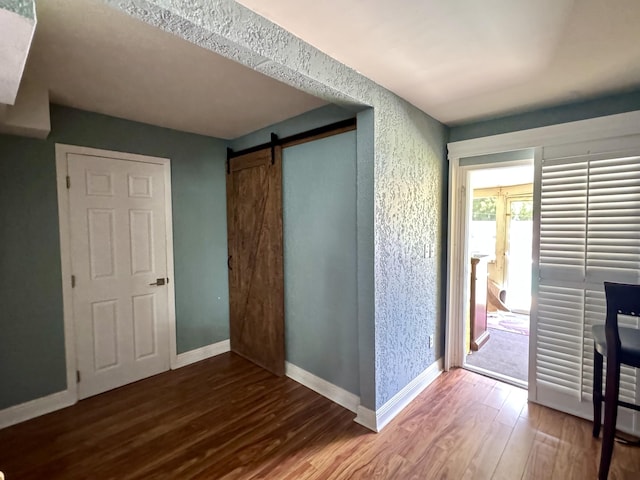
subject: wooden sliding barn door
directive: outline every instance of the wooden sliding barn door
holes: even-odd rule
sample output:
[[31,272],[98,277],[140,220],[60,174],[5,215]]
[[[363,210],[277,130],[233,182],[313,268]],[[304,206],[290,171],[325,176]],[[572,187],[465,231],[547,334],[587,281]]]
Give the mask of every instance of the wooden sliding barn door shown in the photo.
[[281,147],[277,146],[239,156],[230,160],[227,178],[227,201],[230,305],[230,334],[231,350],[277,375],[283,375],[285,355],[284,342],[284,301],[282,211],[282,162]]

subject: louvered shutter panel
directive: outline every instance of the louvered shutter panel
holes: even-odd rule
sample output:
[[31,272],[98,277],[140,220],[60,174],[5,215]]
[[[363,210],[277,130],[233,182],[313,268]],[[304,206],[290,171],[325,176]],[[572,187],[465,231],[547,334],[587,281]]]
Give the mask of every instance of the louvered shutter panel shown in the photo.
[[[604,323],[606,310],[603,281],[640,283],[640,156],[600,155],[553,159],[545,158],[542,165],[540,223],[539,285],[537,299],[537,311],[536,380],[538,387],[551,389],[575,399],[577,404],[591,400],[593,380],[593,342],[591,326]],[[632,402],[638,402],[638,371],[624,366],[621,372],[621,399]],[[638,327],[636,318],[620,317],[620,325]],[[566,411],[589,411],[571,405]]]
[[615,281],[625,283],[637,283],[640,279],[640,156],[589,161],[589,171],[587,245],[586,273],[588,283],[601,283],[605,281]]
[[[593,340],[591,336],[591,326],[595,324],[603,324],[606,314],[606,304],[603,287],[603,281],[612,281],[626,283],[640,283],[640,156],[597,159],[589,161],[586,271],[587,295],[588,304],[586,310],[585,363],[584,384],[590,388],[583,390],[584,396],[590,400],[593,375]],[[621,398],[632,403],[636,401],[637,382],[635,369],[623,366],[621,370],[620,389]],[[621,316],[618,321],[621,326],[639,327],[635,318]]]
[[540,215],[540,279],[557,281],[557,280],[580,281],[584,279],[587,202],[588,163],[584,161],[545,160],[543,164]]
[[548,285],[540,285],[538,299],[537,348],[536,352],[538,385],[543,385],[560,390],[569,395],[578,398],[581,392],[582,370],[583,307],[584,303],[584,294],[582,290]]
[[540,385],[557,390],[579,400],[582,388],[582,343],[584,335],[584,292],[583,286],[585,271],[586,231],[588,180],[588,162],[583,160],[545,159],[542,168],[540,219],[540,232],[539,287],[537,299],[536,381]]

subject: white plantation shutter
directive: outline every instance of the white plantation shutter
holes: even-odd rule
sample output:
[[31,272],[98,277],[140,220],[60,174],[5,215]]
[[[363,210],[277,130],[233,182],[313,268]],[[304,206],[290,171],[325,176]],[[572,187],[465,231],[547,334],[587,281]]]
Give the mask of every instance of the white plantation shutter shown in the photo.
[[[562,408],[557,403],[566,403],[566,411],[589,414],[593,378],[593,340],[591,334],[591,325],[604,323],[606,312],[603,281],[640,283],[640,156],[598,154],[563,158],[544,158],[542,166],[540,215],[540,247],[537,310],[536,383],[544,398],[553,398],[555,408]],[[638,374],[635,369],[623,367],[621,374],[621,398],[631,402],[638,402]],[[638,327],[636,319],[620,318],[619,324]],[[621,414],[621,421],[631,422],[630,413]]]
[[538,385],[544,385],[561,390],[568,395],[578,396],[581,389],[583,318],[584,294],[582,290],[546,285],[541,285],[539,289],[538,302],[537,347],[537,377]]
[[587,252],[587,279],[592,283],[607,281],[617,281],[625,283],[637,283],[640,279],[640,156],[632,157],[595,160],[589,162],[588,218],[587,229],[588,233]]
[[540,278],[573,281],[584,278],[585,263],[588,163],[584,161],[545,160],[542,171],[542,177],[540,237]]

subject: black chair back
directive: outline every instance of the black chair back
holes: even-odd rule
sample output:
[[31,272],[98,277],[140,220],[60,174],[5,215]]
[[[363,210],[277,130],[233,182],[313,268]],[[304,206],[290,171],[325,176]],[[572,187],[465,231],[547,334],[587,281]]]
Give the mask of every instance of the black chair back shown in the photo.
[[615,283],[611,282],[604,282],[607,310],[605,325],[605,331],[608,345],[615,345],[619,351],[620,347],[620,340],[618,328],[618,314],[630,316],[640,316],[640,285]]

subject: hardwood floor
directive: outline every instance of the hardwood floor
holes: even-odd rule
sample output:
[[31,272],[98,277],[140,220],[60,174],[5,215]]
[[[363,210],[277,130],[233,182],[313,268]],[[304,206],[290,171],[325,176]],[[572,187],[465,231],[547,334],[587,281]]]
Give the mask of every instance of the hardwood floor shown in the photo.
[[[592,439],[590,422],[527,403],[524,391],[460,369],[442,375],[378,435],[353,422],[353,414],[289,379],[276,377],[233,354],[225,354],[85,400],[77,405],[0,431],[0,468],[7,480],[50,479],[264,479],[276,480],[299,479],[563,479],[595,479],[601,441]],[[640,479],[640,449],[616,444],[610,479]]]

